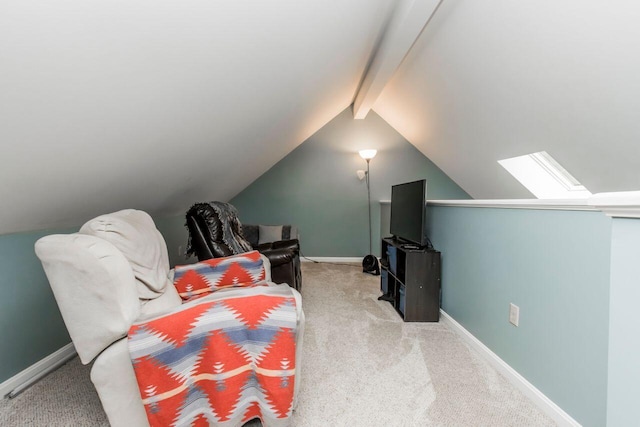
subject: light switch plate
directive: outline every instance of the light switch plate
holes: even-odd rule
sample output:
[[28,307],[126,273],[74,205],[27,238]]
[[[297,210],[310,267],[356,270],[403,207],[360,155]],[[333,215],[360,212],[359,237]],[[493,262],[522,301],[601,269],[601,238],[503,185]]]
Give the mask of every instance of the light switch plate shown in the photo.
[[516,304],[510,303],[509,318],[509,322],[515,326],[519,326],[519,308]]

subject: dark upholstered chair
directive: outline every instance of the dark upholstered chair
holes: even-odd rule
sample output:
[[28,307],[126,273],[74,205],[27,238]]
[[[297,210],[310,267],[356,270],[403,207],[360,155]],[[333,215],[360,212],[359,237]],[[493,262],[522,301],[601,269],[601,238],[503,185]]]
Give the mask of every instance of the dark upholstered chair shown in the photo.
[[[302,283],[300,270],[299,243],[295,227],[283,226],[281,231],[277,227],[255,226],[248,226],[250,238],[245,237],[244,228],[239,221],[236,208],[228,203],[219,202],[195,203],[186,213],[186,225],[189,231],[189,241],[187,247],[187,255],[194,255],[201,261],[208,259],[242,253],[256,249],[267,257],[271,264],[272,281],[276,283],[286,283],[299,291]],[[281,236],[294,237],[282,240],[265,242],[270,236],[275,237],[278,230]],[[260,230],[264,231],[262,240],[259,235]]]
[[291,250],[295,253],[293,260],[295,289],[299,291],[302,283],[300,264],[300,256],[299,235],[296,227],[289,225],[272,226],[270,225],[254,225],[246,224],[242,226],[243,234],[247,240],[251,244],[252,248],[266,255],[270,251],[279,250],[285,248]]

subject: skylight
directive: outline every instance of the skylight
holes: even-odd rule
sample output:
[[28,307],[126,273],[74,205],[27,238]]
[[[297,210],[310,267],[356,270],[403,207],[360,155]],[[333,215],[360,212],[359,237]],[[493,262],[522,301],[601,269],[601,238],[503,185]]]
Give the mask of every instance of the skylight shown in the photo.
[[567,171],[545,151],[539,152],[517,157],[497,161],[532,193],[539,199],[565,199],[588,198],[592,194],[582,185]]

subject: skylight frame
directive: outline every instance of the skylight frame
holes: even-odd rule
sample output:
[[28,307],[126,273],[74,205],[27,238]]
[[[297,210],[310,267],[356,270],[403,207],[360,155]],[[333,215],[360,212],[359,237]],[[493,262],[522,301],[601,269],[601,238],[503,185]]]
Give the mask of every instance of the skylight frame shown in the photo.
[[545,151],[540,151],[542,152],[533,153],[529,155],[546,171],[564,187],[569,191],[588,191],[585,187],[553,158]]
[[590,191],[584,186],[552,157],[546,151],[542,151],[521,156],[500,160],[497,161],[503,167],[538,199],[586,199],[592,195]]

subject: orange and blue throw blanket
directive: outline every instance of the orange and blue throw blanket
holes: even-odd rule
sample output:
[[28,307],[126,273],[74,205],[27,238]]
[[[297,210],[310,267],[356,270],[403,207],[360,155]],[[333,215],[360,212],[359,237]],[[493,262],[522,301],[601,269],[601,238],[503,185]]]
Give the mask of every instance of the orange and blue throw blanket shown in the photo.
[[174,312],[133,324],[129,332],[129,349],[144,406],[151,426],[240,426],[247,421],[256,418],[261,419],[264,426],[289,426],[293,405],[296,361],[295,350],[297,319],[296,301],[288,285],[276,285],[222,290],[186,303]]
[[265,285],[266,274],[263,260],[258,250],[222,258],[215,258],[188,265],[180,265],[175,267],[174,284],[182,300],[188,300],[207,295],[213,292],[232,287],[250,287],[258,285]]

